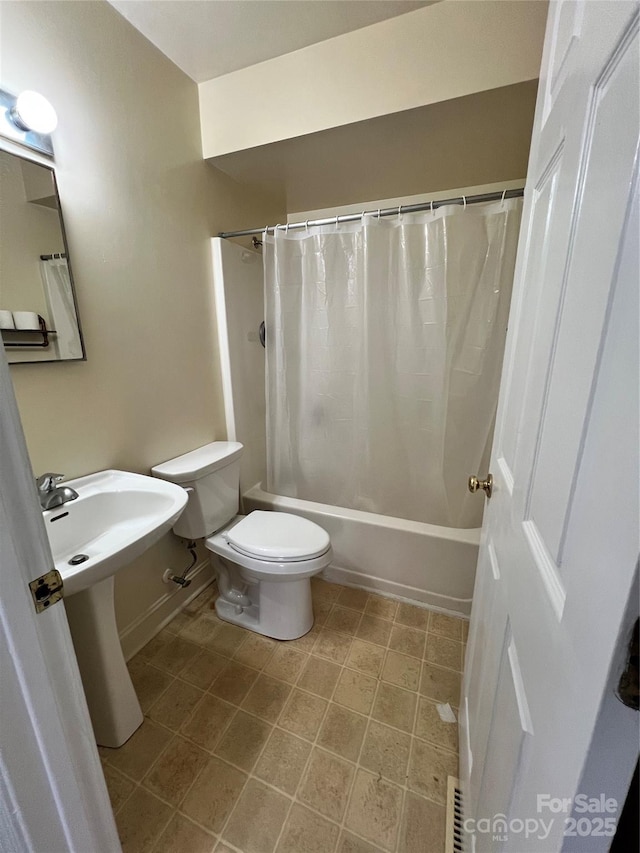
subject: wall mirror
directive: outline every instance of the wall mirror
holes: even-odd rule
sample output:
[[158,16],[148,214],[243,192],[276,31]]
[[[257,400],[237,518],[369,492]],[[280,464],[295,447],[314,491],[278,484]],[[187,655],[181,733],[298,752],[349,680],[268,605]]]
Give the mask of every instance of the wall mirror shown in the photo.
[[9,363],[66,361],[86,359],[54,169],[0,149],[0,330]]

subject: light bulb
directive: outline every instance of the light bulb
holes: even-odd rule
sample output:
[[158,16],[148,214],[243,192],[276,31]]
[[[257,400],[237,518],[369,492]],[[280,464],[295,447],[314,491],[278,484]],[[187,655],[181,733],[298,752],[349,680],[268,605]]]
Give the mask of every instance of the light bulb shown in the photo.
[[49,134],[54,131],[57,125],[57,116],[53,107],[45,97],[34,91],[27,90],[20,94],[11,110],[11,116],[15,124],[22,130],[27,131],[31,130],[43,134]]

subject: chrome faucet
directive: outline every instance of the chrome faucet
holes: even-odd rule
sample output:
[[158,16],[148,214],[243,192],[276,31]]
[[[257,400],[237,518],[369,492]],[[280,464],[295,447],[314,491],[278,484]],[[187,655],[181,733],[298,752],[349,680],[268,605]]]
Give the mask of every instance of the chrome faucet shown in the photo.
[[78,493],[73,489],[67,486],[59,486],[56,484],[63,480],[64,474],[46,473],[37,478],[36,483],[39,495],[40,503],[42,510],[48,510],[60,506],[67,502],[74,500],[78,497]]

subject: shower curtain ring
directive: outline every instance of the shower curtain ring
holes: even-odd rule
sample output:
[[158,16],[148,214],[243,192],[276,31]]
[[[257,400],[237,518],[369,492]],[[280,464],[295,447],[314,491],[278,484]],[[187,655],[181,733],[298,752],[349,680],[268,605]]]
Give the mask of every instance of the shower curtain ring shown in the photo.
[[398,217],[400,218],[402,214],[401,210],[402,206],[403,205],[399,205],[398,208]]
[[501,201],[501,205],[504,205],[505,198],[507,190],[505,189],[502,194]]
[[432,217],[434,213],[434,209],[433,205],[434,203],[432,199],[430,203],[430,209]]
[[305,229],[308,233],[309,229],[309,222],[308,218],[305,222]]
[[463,210],[466,210],[467,203],[466,196],[464,195],[462,196],[463,200]]
[[377,211],[377,215],[378,221],[380,218],[381,211],[380,207]]

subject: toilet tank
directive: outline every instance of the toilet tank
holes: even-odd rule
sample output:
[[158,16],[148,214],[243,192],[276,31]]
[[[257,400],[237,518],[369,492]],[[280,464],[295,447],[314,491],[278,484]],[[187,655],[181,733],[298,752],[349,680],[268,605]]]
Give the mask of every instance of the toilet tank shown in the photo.
[[240,461],[243,445],[238,442],[217,441],[209,444],[153,467],[151,471],[154,476],[180,485],[189,492],[187,506],[172,529],[177,535],[189,539],[203,538],[215,532],[235,516],[239,509],[239,481]]

